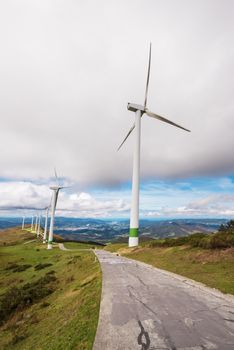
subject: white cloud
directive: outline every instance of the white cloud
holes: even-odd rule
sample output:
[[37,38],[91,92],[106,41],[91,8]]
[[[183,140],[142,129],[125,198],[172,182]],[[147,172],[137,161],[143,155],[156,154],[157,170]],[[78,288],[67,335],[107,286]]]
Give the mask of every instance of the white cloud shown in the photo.
[[0,182],[0,210],[15,209],[13,208],[19,209],[42,208],[48,206],[50,201],[51,192],[48,187],[49,186],[43,185],[36,185],[30,182],[19,182],[14,181],[10,182]]
[[[182,183],[175,184],[159,182],[158,184],[149,183],[149,191],[146,183],[140,198],[140,217],[158,218],[175,217],[211,217],[222,216],[229,217],[234,215],[234,195],[233,191],[228,193],[225,188],[222,193],[217,193],[210,191],[202,191],[194,188],[192,183],[186,183],[184,188]],[[73,188],[60,190],[57,206],[56,215],[62,216],[83,217],[125,217],[129,218],[130,212],[130,204],[131,192],[130,188],[122,190],[110,191],[83,192],[77,191]],[[0,182],[0,215],[10,215],[20,214],[28,215],[37,210],[47,207],[50,202],[52,192],[49,188],[49,184],[37,184],[30,182],[6,182]]]
[[[170,217],[218,217],[229,217],[234,215],[234,195],[222,194],[215,194],[202,198],[198,199],[183,206],[171,207],[165,207],[161,208],[160,212],[161,216]],[[148,215],[157,217],[158,213],[155,215]]]
[[[4,214],[9,213],[23,212],[27,214],[32,212],[33,209],[37,211],[48,206],[50,202],[51,194],[52,193],[48,186],[44,185],[38,185],[28,182],[0,182],[0,213]],[[107,217],[117,213],[121,213],[129,210],[129,205],[120,199],[108,200],[108,201],[96,199],[88,193],[80,192],[82,193],[75,193],[69,194],[63,191],[60,191],[58,199],[56,215],[64,216],[91,217],[101,216],[102,217]]]
[[1,46],[0,69],[1,121],[0,136],[1,144],[0,161],[1,165],[0,176],[23,179],[49,178],[52,174],[53,164],[57,165],[60,175],[73,179],[83,186],[87,184],[115,184],[131,179],[133,134],[120,152],[116,152],[117,147],[132,124],[134,116],[125,108],[128,101],[139,103],[143,101],[146,76],[146,70],[149,40],[153,42],[153,50],[149,96],[149,108],[170,118],[192,130],[190,135],[180,130],[146,117],[142,118],[142,178],[181,177],[214,174],[227,174],[234,171],[233,155],[234,141],[233,135],[234,115],[233,93],[234,87],[234,48],[233,44],[234,28],[233,14],[234,2],[226,0],[182,0],[154,1],[126,0],[75,1],[70,0],[24,1],[1,1],[0,10],[0,26]]

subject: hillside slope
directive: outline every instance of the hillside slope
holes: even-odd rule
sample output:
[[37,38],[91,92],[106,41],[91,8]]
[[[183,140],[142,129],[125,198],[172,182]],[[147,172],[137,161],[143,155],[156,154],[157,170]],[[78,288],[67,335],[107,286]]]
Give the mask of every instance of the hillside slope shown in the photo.
[[[56,247],[51,251],[47,251],[45,246],[39,241],[30,241],[36,238],[30,233],[16,228],[0,232],[0,252],[1,258],[0,281],[0,320],[0,349],[51,349],[92,349],[98,318],[101,289],[101,274],[98,262],[96,261],[92,252],[61,251]],[[79,243],[78,248],[83,247]]]
[[192,247],[187,244],[176,246],[157,246],[154,241],[145,242],[137,248],[128,248],[126,244],[114,244],[108,245],[105,249],[113,252],[117,252],[122,255],[134,259],[147,263],[153,266],[173,272],[203,283],[212,288],[216,288],[225,293],[234,294],[234,247],[223,249],[206,249],[199,247]]

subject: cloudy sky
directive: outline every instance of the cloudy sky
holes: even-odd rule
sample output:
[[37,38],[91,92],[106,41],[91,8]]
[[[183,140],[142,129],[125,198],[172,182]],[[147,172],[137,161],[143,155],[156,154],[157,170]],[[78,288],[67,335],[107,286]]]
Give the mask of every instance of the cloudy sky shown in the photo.
[[120,151],[115,151],[134,121],[134,114],[126,110],[127,102],[143,103],[147,67],[149,43],[152,42],[152,61],[148,103],[148,108],[192,130],[191,134],[144,116],[142,120],[141,215],[147,217],[229,217],[234,215],[234,97],[234,2],[230,0],[71,0],[7,0],[0,3],[0,39],[1,44],[0,67],[0,143],[0,205],[1,215],[18,213],[17,209],[38,208],[46,206],[50,200],[49,185],[53,184],[53,169],[55,165],[62,182],[73,187],[61,192],[58,204],[58,215],[109,217],[128,217],[130,204],[133,139],[133,134]]

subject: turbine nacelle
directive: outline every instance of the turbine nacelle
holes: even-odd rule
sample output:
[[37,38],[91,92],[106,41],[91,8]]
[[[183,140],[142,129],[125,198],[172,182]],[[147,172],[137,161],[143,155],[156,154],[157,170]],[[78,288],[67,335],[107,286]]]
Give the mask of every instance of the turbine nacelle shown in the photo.
[[142,112],[142,114],[145,113],[145,109],[144,106],[136,104],[130,103],[129,104],[128,102],[127,107],[128,110],[133,112],[137,112],[138,110]]
[[59,191],[59,190],[63,188],[64,187],[55,186],[50,187],[51,190]]

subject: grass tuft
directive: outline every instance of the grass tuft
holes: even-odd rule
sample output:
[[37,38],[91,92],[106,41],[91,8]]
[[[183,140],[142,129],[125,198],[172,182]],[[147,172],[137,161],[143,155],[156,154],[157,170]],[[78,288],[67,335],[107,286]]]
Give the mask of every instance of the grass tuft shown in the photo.
[[33,268],[37,271],[40,270],[41,270],[48,267],[52,266],[54,264],[48,263],[40,263],[38,264]]
[[31,267],[33,266],[30,264],[26,264],[20,265],[16,264],[12,264],[8,266],[5,270],[12,270],[14,272],[22,272],[26,270]]

